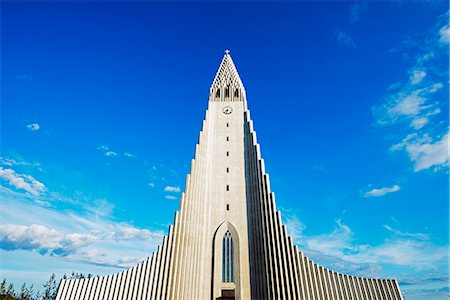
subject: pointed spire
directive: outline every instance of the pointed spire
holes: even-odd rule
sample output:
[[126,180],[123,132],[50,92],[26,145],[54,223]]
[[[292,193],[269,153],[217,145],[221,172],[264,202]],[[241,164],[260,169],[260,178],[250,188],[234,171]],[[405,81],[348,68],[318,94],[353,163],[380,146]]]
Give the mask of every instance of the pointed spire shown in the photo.
[[236,68],[232,59],[230,55],[230,52],[227,48],[224,55],[218,70],[216,74],[210,89],[210,101],[245,101],[245,89]]

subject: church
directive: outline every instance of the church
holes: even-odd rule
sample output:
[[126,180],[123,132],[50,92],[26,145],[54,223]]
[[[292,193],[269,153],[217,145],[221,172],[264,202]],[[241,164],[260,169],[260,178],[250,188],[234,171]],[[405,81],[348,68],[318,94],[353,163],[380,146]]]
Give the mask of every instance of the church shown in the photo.
[[187,175],[185,190],[180,199],[180,209],[175,214],[174,221],[162,243],[154,254],[135,266],[116,274],[91,278],[61,280],[56,300],[101,299],[107,300],[182,299],[192,300],[203,299],[221,300],[244,299],[275,299],[342,300],[346,299],[399,300],[403,299],[397,280],[365,278],[339,273],[319,265],[303,254],[297,247],[282,223],[280,213],[276,207],[275,196],[271,189],[269,179],[248,108],[246,92],[230,54],[226,51],[210,88],[208,106],[189,174]]

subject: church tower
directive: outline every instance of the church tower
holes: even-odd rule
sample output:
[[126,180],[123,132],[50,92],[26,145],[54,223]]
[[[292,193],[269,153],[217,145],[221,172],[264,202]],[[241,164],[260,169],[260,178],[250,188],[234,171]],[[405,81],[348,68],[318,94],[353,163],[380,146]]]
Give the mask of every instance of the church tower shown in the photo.
[[230,54],[226,51],[210,89],[208,106],[189,175],[187,175],[185,191],[181,197],[179,211],[175,213],[174,225],[169,227],[169,232],[156,252],[146,260],[131,268],[116,274],[88,279],[63,280],[58,290],[57,299],[107,299],[111,300],[172,299],[194,300],[199,299],[331,299],[388,299],[403,300],[397,281],[390,279],[371,279],[344,275],[322,267],[303,255],[295,245],[281,221],[280,212],[276,209],[274,193],[271,191],[269,177],[266,172],[247,104],[246,92]]

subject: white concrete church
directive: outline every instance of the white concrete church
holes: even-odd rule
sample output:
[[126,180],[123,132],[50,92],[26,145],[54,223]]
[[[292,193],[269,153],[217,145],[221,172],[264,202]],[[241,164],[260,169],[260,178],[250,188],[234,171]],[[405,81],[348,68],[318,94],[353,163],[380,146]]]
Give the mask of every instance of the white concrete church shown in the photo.
[[187,175],[185,191],[181,197],[180,210],[175,213],[174,224],[158,249],[152,256],[135,266],[116,274],[86,279],[63,280],[58,288],[57,300],[100,299],[110,300],[173,299],[195,300],[200,299],[331,299],[335,300],[352,299],[403,299],[397,281],[393,279],[377,279],[356,277],[335,272],[317,264],[301,253],[287,232],[275,204],[275,197],[272,191],[247,105],[246,92],[229,52],[226,51],[210,89],[208,107],[195,151],[195,156],[191,163],[191,173]]

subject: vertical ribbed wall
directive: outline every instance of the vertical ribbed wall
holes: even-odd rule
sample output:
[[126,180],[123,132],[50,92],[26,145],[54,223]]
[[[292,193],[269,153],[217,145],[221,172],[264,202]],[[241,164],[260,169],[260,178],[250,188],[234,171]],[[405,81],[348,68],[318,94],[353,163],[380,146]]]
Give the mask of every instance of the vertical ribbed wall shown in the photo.
[[[280,212],[276,209],[275,196],[270,187],[269,175],[265,171],[264,163],[245,99],[245,91],[230,56],[226,53],[210,91],[210,102],[195,150],[195,156],[191,163],[191,172],[187,175],[185,192],[181,195],[179,211],[175,213],[174,225],[169,227],[168,235],[155,253],[144,261],[129,269],[116,274],[86,279],[70,279],[62,280],[57,293],[57,300],[99,299],[118,300],[183,299],[191,300],[212,299],[215,292],[220,287],[213,278],[213,259],[222,259],[213,255],[213,241],[215,232],[223,222],[234,222],[239,239],[239,264],[235,269],[234,278],[240,278],[239,285],[236,281],[236,299],[275,299],[342,300],[346,299],[401,300],[402,296],[396,280],[360,278],[337,273],[319,265],[303,255],[294,244],[281,220]],[[225,105],[234,109],[233,115],[224,116],[222,112]],[[217,193],[232,181],[232,192]],[[224,93],[229,87],[231,99],[223,98]],[[232,175],[223,176],[224,170],[230,167]],[[228,212],[229,202],[233,209]],[[229,149],[233,160],[228,155]]]
[[[397,281],[388,279],[371,279],[344,275],[322,267],[303,255],[293,243],[281,221],[280,212],[276,210],[274,193],[270,189],[269,175],[265,173],[264,162],[262,158],[248,110],[245,114],[245,167],[247,183],[248,226],[251,293],[253,299],[321,299],[340,300],[344,299],[403,300]],[[188,212],[197,211],[200,215],[206,208],[198,206],[201,201],[189,201],[185,199],[199,199],[198,191],[190,188],[192,181],[207,181],[202,175],[202,164],[197,164],[194,158],[191,167],[192,178],[189,174],[186,181],[186,193],[182,194],[179,212],[175,214],[174,226],[170,226],[168,236],[164,238],[163,243],[151,257],[131,268],[117,274],[86,279],[73,279],[61,280],[56,300],[99,299],[117,300],[166,299],[211,299],[211,292],[200,288],[202,279],[196,270],[202,269],[197,264],[202,247],[202,240],[213,237],[202,237],[194,232],[201,232],[206,222]],[[205,155],[201,140],[207,138],[201,131],[195,157]]]

